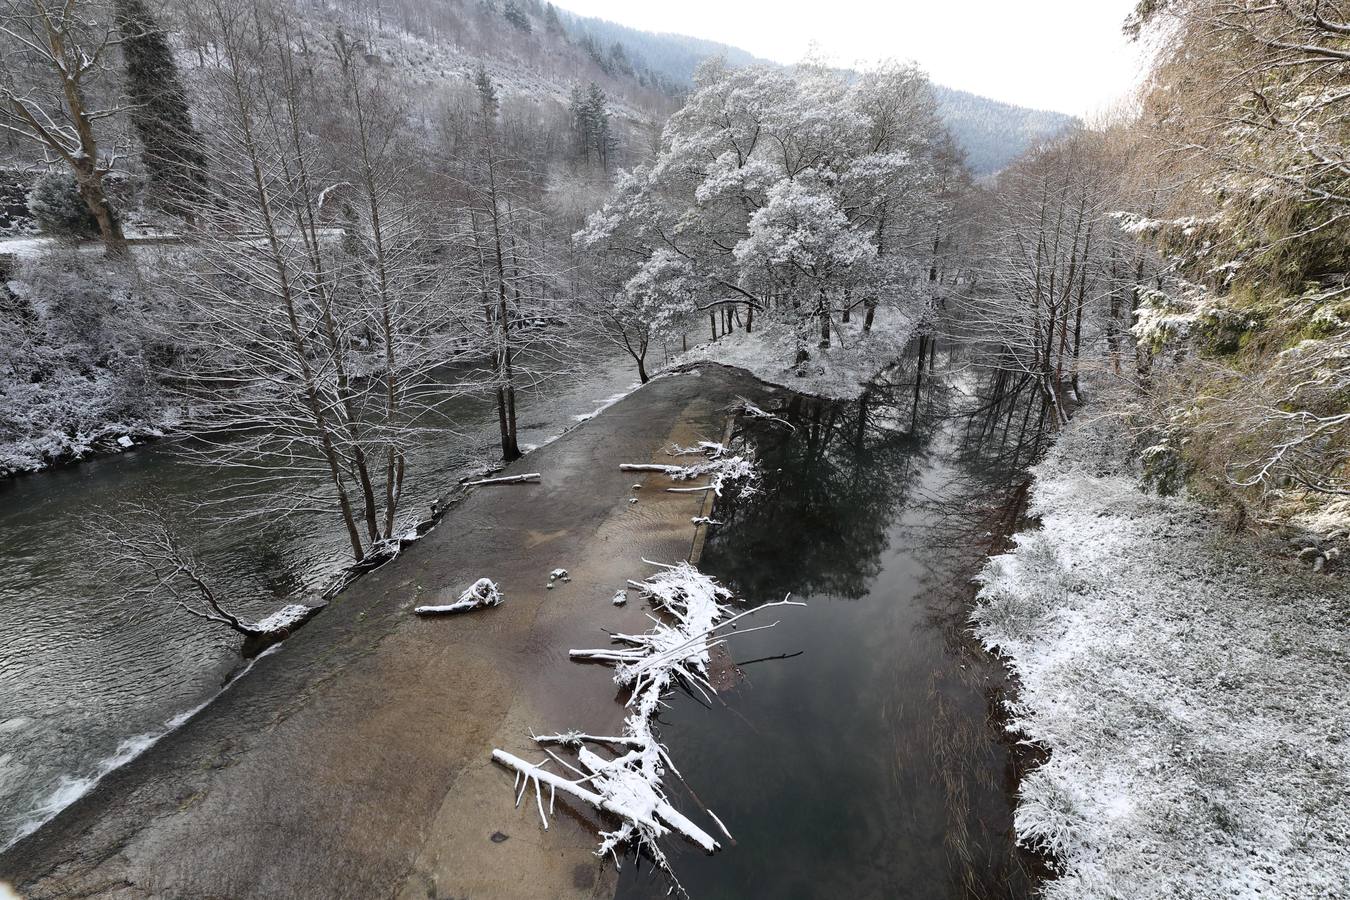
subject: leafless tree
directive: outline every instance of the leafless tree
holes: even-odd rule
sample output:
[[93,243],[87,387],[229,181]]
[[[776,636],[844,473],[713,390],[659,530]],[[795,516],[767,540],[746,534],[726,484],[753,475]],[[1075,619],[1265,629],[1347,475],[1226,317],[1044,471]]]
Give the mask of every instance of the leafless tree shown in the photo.
[[107,6],[86,0],[4,0],[0,5],[0,129],[36,143],[48,159],[66,165],[74,176],[80,194],[97,224],[108,255],[125,254],[126,242],[118,216],[106,193],[104,179],[117,162],[116,144],[110,152],[101,142],[100,129],[124,111],[115,86],[108,84],[110,67],[121,39]]
[[182,543],[177,532],[161,509],[138,503],[127,503],[116,518],[106,515],[95,516],[92,523],[107,551],[98,564],[99,577],[108,584],[130,584],[126,596],[147,602],[167,602],[202,620],[223,625],[246,637],[259,637],[264,633],[231,610],[227,601],[219,596],[199,558]]
[[482,326],[477,343],[491,364],[486,380],[495,396],[503,460],[510,461],[520,458],[516,407],[518,386],[576,365],[567,350],[570,309],[551,295],[559,281],[557,268],[546,248],[547,222],[542,212],[532,207],[522,195],[523,161],[502,152],[498,118],[500,105],[495,84],[482,67],[476,75],[477,105],[472,126],[476,137],[459,163],[458,181],[466,195],[466,237],[472,281],[471,291],[478,297]]
[[1051,407],[1059,424],[1067,422],[1069,413],[1064,394],[1075,383],[1083,345],[1085,311],[1097,307],[1104,285],[1101,246],[1115,229],[1108,215],[1111,205],[1103,159],[1094,152],[1095,136],[1083,132],[1028,155],[1004,174],[990,197],[992,220],[977,251],[981,260],[979,276],[960,300],[960,316],[967,328],[1003,347],[1002,363],[1034,381]]
[[400,534],[397,517],[406,465],[406,449],[423,414],[449,390],[430,371],[454,359],[453,337],[465,324],[461,307],[440,295],[446,273],[431,222],[402,192],[392,133],[402,121],[338,37],[340,97],[348,114],[338,125],[344,143],[335,155],[324,154],[316,135],[322,98],[315,96],[294,55],[294,30],[286,8],[208,0],[221,61],[206,92],[215,115],[212,193],[199,239],[179,271],[179,283],[193,307],[181,329],[192,345],[179,377],[210,460],[246,467],[250,485],[269,498],[259,509],[338,508],[356,561],[378,553]]

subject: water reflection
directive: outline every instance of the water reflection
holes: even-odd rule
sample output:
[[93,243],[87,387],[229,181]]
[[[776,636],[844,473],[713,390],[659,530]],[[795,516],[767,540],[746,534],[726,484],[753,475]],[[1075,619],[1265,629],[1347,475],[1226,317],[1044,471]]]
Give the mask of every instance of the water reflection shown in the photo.
[[[55,799],[70,798],[107,760],[123,758],[126,747],[160,731],[179,714],[210,698],[239,662],[239,638],[228,630],[204,627],[168,604],[110,602],[128,587],[101,581],[95,564],[106,548],[85,522],[93,512],[115,513],[126,503],[152,499],[181,523],[180,534],[242,617],[260,618],[305,591],[319,591],[350,556],[339,519],[328,505],[279,517],[275,501],[259,500],[247,484],[258,474],[250,468],[210,468],[185,462],[180,447],[163,444],[0,483],[0,612],[6,629],[0,649],[0,848]],[[492,454],[496,424],[492,406],[482,398],[460,397],[439,410],[442,427],[428,428],[410,458],[403,509],[417,518],[464,473]],[[542,443],[633,384],[628,360],[601,356],[584,376],[559,377],[521,398],[521,442]],[[198,508],[202,500],[212,500],[208,517]]]
[[[693,897],[1022,897],[1031,895],[1033,863],[1013,845],[1012,790],[1020,762],[1002,733],[998,713],[1005,686],[1001,668],[973,645],[964,626],[972,575],[1000,532],[1018,520],[1016,489],[1037,447],[1016,441],[1018,408],[1011,429],[1002,428],[1015,398],[994,398],[994,381],[965,350],[938,347],[924,339],[859,402],[830,403],[803,397],[780,398],[776,412],[797,426],[793,432],[756,419],[745,425],[766,470],[761,493],[720,507],[717,517],[727,523],[708,539],[700,565],[754,603],[780,598],[789,591],[810,604],[771,630],[738,636],[731,645],[743,677],[709,709],[677,696],[661,721],[673,756],[692,788],[730,828],[738,843],[712,858],[685,851],[674,862],[682,883]],[[669,887],[658,876],[624,872],[620,897],[657,897]]]

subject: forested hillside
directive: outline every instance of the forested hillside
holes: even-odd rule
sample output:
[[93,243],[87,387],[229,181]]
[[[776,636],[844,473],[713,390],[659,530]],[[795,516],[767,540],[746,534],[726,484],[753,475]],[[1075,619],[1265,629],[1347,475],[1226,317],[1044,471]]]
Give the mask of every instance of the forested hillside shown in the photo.
[[1073,126],[1074,118],[1061,113],[1030,109],[994,100],[964,91],[935,85],[934,90],[942,120],[966,155],[966,162],[973,175],[980,176],[996,173],[1038,143],[1052,139]]

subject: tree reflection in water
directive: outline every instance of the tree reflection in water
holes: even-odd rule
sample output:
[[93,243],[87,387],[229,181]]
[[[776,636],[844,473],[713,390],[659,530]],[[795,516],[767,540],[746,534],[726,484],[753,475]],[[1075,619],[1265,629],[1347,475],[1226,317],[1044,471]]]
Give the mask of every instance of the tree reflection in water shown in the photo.
[[[1001,667],[970,641],[964,623],[973,577],[987,552],[1000,550],[1025,505],[1025,468],[1042,448],[1033,393],[981,366],[971,353],[937,346],[925,337],[859,401],[840,403],[762,390],[750,399],[794,424],[794,431],[761,419],[742,420],[738,428],[755,446],[765,474],[759,494],[724,498],[701,558],[701,568],[732,586],[749,603],[777,600],[789,592],[809,605],[771,630],[738,636],[731,644],[744,678],[709,707],[678,695],[662,719],[666,740],[694,791],[726,822],[739,844],[712,858],[684,852],[674,864],[693,897],[1023,897],[1031,895],[1034,862],[1015,848],[1012,831],[1013,792],[1021,763],[998,718],[1006,686]],[[620,897],[662,897],[668,885],[625,869]]]

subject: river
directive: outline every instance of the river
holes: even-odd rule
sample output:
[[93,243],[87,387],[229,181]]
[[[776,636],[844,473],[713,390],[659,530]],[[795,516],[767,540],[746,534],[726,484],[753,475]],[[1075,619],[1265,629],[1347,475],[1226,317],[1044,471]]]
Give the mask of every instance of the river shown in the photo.
[[[797,397],[781,413],[796,430],[757,420],[744,423],[766,475],[759,494],[721,502],[699,566],[753,605],[792,596],[808,606],[776,612],[777,627],[731,638],[734,683],[708,703],[699,695],[676,693],[660,717],[662,737],[689,790],[672,777],[674,803],[701,821],[704,803],[726,824],[736,842],[711,857],[671,841],[673,869],[689,896],[700,898],[1031,897],[1038,863],[1015,846],[1012,818],[1016,785],[1026,761],[1002,731],[1000,706],[1008,688],[1002,667],[972,641],[966,627],[974,575],[989,552],[999,553],[1021,518],[1028,464],[1040,450],[1035,409],[1012,399],[991,404],[992,378],[973,361],[944,353],[916,380],[923,348],[912,348],[905,364],[859,402],[832,403]],[[640,863],[624,867],[618,896],[623,899],[665,897],[669,880]]]
[[[335,513],[309,511],[229,523],[188,513],[194,503],[208,497],[234,508],[260,502],[245,489],[246,471],[203,467],[186,460],[174,440],[0,483],[0,611],[7,635],[0,649],[0,848],[8,846],[87,790],[96,779],[141,751],[216,694],[240,664],[238,637],[224,628],[208,627],[174,607],[124,599],[126,585],[103,583],[97,566],[108,545],[88,527],[91,513],[115,514],[125,501],[149,502],[174,509],[184,543],[198,553],[229,603],[247,618],[259,618],[283,604],[314,595],[350,561],[345,534]],[[459,397],[440,406],[438,429],[428,429],[410,455],[402,510],[420,517],[464,475],[497,454],[495,408],[482,397]],[[522,447],[541,444],[636,385],[632,360],[597,351],[581,374],[556,375],[518,399],[519,437]]]

